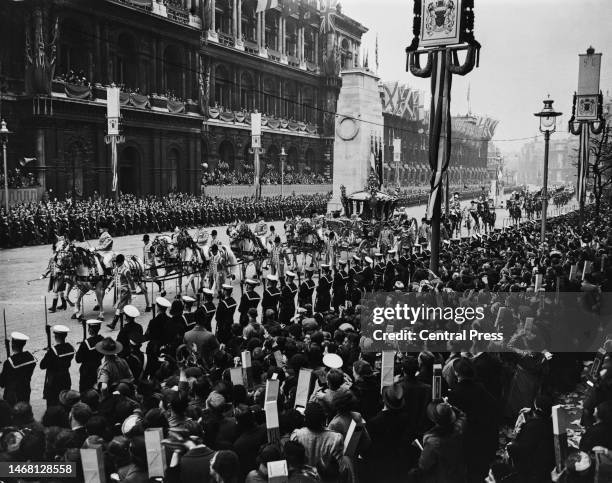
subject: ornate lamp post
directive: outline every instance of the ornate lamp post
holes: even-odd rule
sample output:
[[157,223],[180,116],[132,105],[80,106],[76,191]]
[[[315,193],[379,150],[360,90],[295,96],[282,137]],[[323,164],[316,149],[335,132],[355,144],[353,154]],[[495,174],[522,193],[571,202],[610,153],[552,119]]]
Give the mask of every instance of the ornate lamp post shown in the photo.
[[[451,123],[450,100],[452,78],[453,74],[464,76],[478,66],[480,44],[474,39],[474,0],[447,1],[443,0],[414,0],[413,39],[412,43],[407,49],[407,69],[415,76],[424,78],[431,77],[432,95],[429,124],[429,163],[431,171],[429,199],[426,216],[431,223],[431,245],[430,270],[437,274],[439,270],[440,230],[442,202],[445,177],[450,162],[451,146]],[[421,69],[420,60],[421,54],[427,54],[427,65]],[[467,50],[465,61],[461,63],[458,56],[459,50]]]
[[8,178],[7,151],[8,137],[13,133],[8,130],[6,122],[2,119],[0,126],[0,143],[2,144],[3,154],[4,183],[5,199],[5,208],[7,215],[9,211],[9,201]]
[[590,134],[597,135],[603,132],[606,124],[603,114],[603,95],[599,89],[601,58],[602,54],[596,52],[591,46],[584,54],[580,54],[578,92],[574,94],[573,101],[572,116],[569,121],[568,130],[574,135],[579,135],[579,150],[577,190],[580,218],[582,219],[584,212],[586,181],[588,174],[589,164]]
[[541,194],[542,198],[541,234],[540,241],[542,244],[545,240],[545,236],[547,215],[548,195],[547,193],[548,177],[549,142],[551,133],[555,132],[556,126],[556,118],[562,115],[562,113],[554,111],[552,105],[554,101],[551,99],[547,99],[543,101],[545,107],[539,112],[533,114],[540,119],[540,131],[544,133],[545,143],[544,157],[543,180],[543,186]]
[[281,147],[280,159],[281,163],[281,198],[283,197],[284,187],[284,178],[285,164],[287,156],[284,147]]

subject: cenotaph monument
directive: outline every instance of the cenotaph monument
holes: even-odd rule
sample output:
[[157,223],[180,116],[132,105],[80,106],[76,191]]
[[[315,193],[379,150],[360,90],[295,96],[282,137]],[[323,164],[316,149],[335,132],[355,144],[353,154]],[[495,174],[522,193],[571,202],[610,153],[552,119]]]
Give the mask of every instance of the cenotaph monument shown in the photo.
[[333,162],[333,194],[327,208],[328,212],[342,209],[341,198],[341,186],[345,187],[347,195],[364,189],[367,185],[371,167],[371,142],[373,137],[383,138],[383,122],[382,105],[378,85],[379,77],[369,70],[361,68],[354,68],[341,72],[342,84],[338,99],[336,120]]

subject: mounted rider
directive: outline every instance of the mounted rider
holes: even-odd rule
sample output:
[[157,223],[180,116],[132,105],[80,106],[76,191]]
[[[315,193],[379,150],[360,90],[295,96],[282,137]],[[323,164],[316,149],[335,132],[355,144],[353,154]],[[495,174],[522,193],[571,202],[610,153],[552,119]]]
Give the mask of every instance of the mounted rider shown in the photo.
[[268,228],[265,222],[263,213],[260,213],[259,217],[254,229],[255,236],[256,236],[260,239],[262,246],[266,247],[266,235],[268,231]]
[[108,233],[108,228],[107,223],[100,223],[99,229],[100,235],[98,242],[98,246],[94,248],[94,252],[108,252],[112,251],[113,245],[113,239],[109,232]]

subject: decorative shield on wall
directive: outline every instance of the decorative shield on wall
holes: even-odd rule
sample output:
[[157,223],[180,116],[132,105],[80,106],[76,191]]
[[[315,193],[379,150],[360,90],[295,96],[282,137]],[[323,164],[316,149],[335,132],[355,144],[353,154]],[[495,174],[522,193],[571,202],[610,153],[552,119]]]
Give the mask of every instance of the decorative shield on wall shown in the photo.
[[578,95],[576,99],[576,108],[575,121],[594,121],[598,120],[598,95]]
[[461,30],[460,26],[461,20],[462,4],[462,0],[422,0],[420,47],[438,47],[452,45],[460,43]]

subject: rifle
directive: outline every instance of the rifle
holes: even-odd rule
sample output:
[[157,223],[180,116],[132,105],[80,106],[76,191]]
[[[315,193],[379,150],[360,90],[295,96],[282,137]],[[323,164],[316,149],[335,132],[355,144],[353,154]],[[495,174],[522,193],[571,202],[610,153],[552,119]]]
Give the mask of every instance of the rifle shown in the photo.
[[10,342],[7,335],[6,316],[6,309],[3,309],[3,316],[4,334],[4,338],[5,346],[7,354],[7,359],[11,356],[10,350]]
[[47,338],[47,349],[48,351],[51,347],[51,339],[50,328],[48,324],[47,307],[47,298],[48,297],[44,296],[44,306],[45,326],[45,330]]

